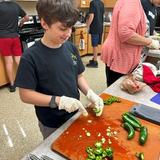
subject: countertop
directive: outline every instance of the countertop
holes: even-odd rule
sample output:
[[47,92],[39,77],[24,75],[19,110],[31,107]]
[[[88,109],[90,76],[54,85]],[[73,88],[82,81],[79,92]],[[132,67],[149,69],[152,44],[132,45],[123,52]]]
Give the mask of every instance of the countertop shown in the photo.
[[[75,22],[77,23],[73,26],[76,28],[86,27],[87,26],[86,23]],[[110,22],[104,22],[104,26],[110,26]]]
[[[158,108],[160,109],[160,105],[154,103],[150,101],[151,97],[152,97],[157,94],[148,86],[145,86],[141,92],[133,95],[127,93],[121,90],[119,86],[120,82],[122,81],[124,77],[123,77],[119,79],[113,84],[109,87],[105,89],[104,93],[110,94],[116,96],[118,96],[122,98],[130,100],[135,102],[140,103],[153,107]],[[53,152],[50,148],[51,145],[56,138],[59,137],[60,134],[63,133],[64,130],[70,126],[73,122],[75,120],[79,117],[80,113],[78,113],[74,116],[63,125],[59,128],[52,134],[46,139],[36,148],[30,153],[37,155],[39,157],[43,156],[41,155],[46,155],[54,159],[55,160],[64,160],[66,159],[62,157],[55,152]],[[26,160],[27,154],[26,156],[21,160]]]
[[148,56],[158,58],[160,58],[160,50],[149,50],[148,54],[146,55]]

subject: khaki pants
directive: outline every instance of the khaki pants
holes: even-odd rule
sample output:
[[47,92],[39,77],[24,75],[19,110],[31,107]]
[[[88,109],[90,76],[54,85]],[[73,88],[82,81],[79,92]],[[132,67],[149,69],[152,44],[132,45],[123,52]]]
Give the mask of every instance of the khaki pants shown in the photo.
[[52,128],[45,126],[39,121],[39,123],[38,124],[43,137],[43,139],[45,139],[57,129],[58,128]]

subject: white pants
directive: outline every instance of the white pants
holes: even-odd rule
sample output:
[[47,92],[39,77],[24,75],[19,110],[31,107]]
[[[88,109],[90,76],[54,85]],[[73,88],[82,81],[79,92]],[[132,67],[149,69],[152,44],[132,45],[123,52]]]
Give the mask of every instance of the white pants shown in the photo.
[[43,137],[43,139],[45,139],[57,129],[58,128],[51,128],[44,125],[39,121],[39,123],[38,124]]

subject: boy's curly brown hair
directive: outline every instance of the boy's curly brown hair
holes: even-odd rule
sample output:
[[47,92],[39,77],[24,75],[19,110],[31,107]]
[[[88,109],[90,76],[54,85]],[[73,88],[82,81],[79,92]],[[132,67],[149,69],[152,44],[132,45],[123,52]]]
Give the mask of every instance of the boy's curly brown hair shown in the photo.
[[43,18],[43,20],[48,24],[46,25],[50,26],[54,23],[58,21],[59,21],[65,25],[66,27],[70,27],[74,25],[76,22],[78,18],[78,11],[73,2],[73,0],[38,0],[36,7],[38,14],[38,15],[40,19]]

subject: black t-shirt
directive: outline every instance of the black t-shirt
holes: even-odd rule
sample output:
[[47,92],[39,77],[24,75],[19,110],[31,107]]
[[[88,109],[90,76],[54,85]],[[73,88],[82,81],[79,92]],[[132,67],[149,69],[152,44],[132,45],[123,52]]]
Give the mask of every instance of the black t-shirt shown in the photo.
[[9,2],[0,2],[0,38],[10,38],[17,37],[18,35],[18,20],[19,16],[22,17],[24,17],[26,14],[24,10],[16,3],[11,1],[7,1]]
[[[55,49],[49,48],[42,44],[40,40],[31,47],[25,51],[21,59],[20,64],[18,69],[15,83],[17,87],[24,88],[34,90],[41,93],[48,95],[63,96],[73,97],[74,98],[79,99],[78,81],[78,75],[84,72],[84,67],[78,52],[71,42],[67,42],[63,44],[60,48]],[[58,127],[71,117],[75,113],[68,113],[64,110],[52,109],[49,107],[39,107],[35,106],[36,114],[39,120],[43,124],[49,127]]]
[[141,3],[145,12],[146,15],[149,22],[150,28],[150,35],[153,35],[155,27],[156,22],[157,12],[156,7],[149,1],[151,0],[141,0]]
[[89,13],[93,13],[94,15],[93,21],[92,22],[90,26],[90,33],[93,34],[101,34],[103,31],[103,21],[104,9],[104,5],[102,1],[100,0],[94,0],[90,2],[90,4]]

